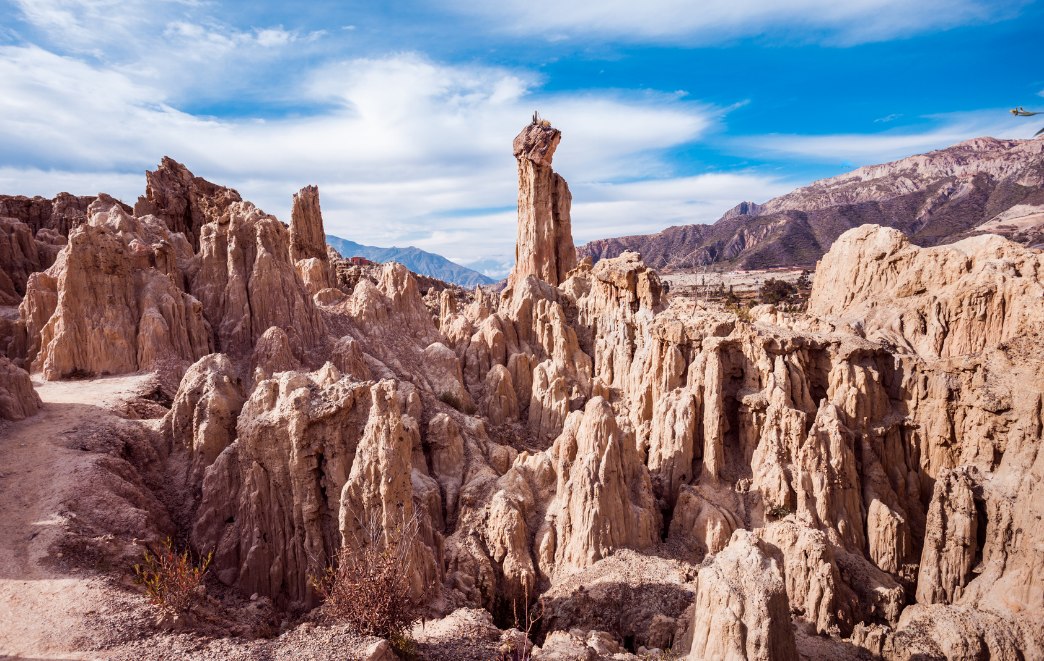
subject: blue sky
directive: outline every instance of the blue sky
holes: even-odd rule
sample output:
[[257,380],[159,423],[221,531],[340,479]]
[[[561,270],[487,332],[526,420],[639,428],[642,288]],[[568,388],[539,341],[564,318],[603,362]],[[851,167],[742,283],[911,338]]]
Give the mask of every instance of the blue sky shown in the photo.
[[655,231],[674,224],[710,222],[742,199],[760,202],[813,180],[983,135],[1029,138],[1044,122],[1013,118],[1005,111],[1015,105],[1044,109],[1044,69],[1041,65],[1044,2],[961,0],[792,0],[707,0],[701,3],[667,0],[575,2],[556,0],[333,2],[287,3],[190,0],[0,0],[0,193],[38,194],[109,192],[131,202],[144,190],[143,172],[168,154],[208,179],[235,187],[248,199],[285,220],[293,192],[307,184],[319,184],[328,232],[371,245],[415,245],[500,276],[513,260],[515,187],[511,140],[536,108],[564,132],[555,167],[571,183],[576,241]]

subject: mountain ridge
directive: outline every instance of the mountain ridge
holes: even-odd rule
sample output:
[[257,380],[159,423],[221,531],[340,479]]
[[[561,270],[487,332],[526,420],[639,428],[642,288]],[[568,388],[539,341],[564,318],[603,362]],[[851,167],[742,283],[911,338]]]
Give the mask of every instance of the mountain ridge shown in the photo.
[[345,257],[359,256],[376,262],[398,262],[417,273],[455,284],[468,287],[493,284],[498,281],[479,272],[456,263],[440,255],[422,250],[413,246],[402,248],[369,246],[333,235],[326,234],[326,242]]
[[977,228],[1000,218],[987,229],[1032,246],[1044,239],[1044,223],[1021,223],[1004,215],[1016,207],[1024,208],[1029,216],[1044,210],[1044,140],[1001,140],[982,136],[946,148],[881,164],[865,166],[844,174],[818,181],[762,203],[740,202],[714,223],[671,226],[655,234],[624,236],[591,241],[578,250],[595,261],[636,249],[652,267],[668,270],[714,267],[741,269],[813,266],[843,232],[869,222],[899,229],[917,245],[932,246],[952,242],[978,232]]

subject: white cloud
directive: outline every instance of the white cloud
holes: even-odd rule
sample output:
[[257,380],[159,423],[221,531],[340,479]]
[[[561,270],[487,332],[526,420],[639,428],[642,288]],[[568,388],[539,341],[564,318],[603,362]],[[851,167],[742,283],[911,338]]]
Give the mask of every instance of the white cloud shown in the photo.
[[881,163],[945,147],[972,138],[986,136],[1001,138],[1031,138],[1039,126],[1020,118],[1012,117],[1004,108],[972,112],[952,113],[930,117],[929,127],[920,130],[898,129],[866,134],[789,135],[777,134],[747,137],[733,141],[740,150],[746,152],[757,151],[764,154],[856,165],[863,165]]
[[260,66],[280,58],[304,57],[325,31],[301,33],[277,25],[242,29],[223,23],[207,12],[205,4],[198,0],[13,0],[19,18],[31,32],[35,43],[54,52],[76,57],[121,73],[134,82],[151,86],[154,100],[165,102],[235,97],[255,93],[273,95],[284,83],[282,76],[272,74],[283,69]]
[[[303,99],[325,104],[321,115],[270,120],[208,118],[186,113],[168,104],[151,80],[134,77],[127,72],[31,46],[0,46],[0,166],[4,191],[52,194],[64,188],[81,195],[106,190],[132,201],[145,185],[141,174],[166,154],[185,163],[198,175],[233,187],[268,211],[287,217],[292,193],[304,184],[319,184],[328,232],[373,245],[411,244],[466,260],[489,258],[502,262],[513,254],[516,175],[510,140],[537,108],[565,133],[555,166],[573,185],[577,202],[576,229],[585,238],[609,224],[603,212],[583,214],[584,199],[604,199],[618,210],[627,197],[605,182],[654,174],[672,176],[662,151],[698,139],[714,126],[720,111],[670,94],[613,92],[545,95],[533,74],[498,68],[442,65],[410,52],[377,59],[357,59],[312,70],[294,92]],[[643,204],[642,218],[651,226],[673,200],[678,203],[671,216],[678,218],[693,194],[664,190]],[[211,39],[188,25],[171,28],[193,39]],[[617,190],[640,194],[643,189],[627,183]],[[138,187],[128,190],[128,174],[139,180]],[[43,182],[53,176],[52,190]]]
[[496,2],[472,2],[468,0],[454,0],[449,4],[456,12],[478,18],[493,29],[557,40],[568,38],[645,42],[715,43],[742,36],[769,36],[844,44],[869,42],[1009,17],[1025,4],[1024,0],[989,1],[985,0],[848,0],[704,0],[696,4],[688,0],[649,0],[639,3],[628,0],[576,0],[569,2],[554,0],[500,0]]

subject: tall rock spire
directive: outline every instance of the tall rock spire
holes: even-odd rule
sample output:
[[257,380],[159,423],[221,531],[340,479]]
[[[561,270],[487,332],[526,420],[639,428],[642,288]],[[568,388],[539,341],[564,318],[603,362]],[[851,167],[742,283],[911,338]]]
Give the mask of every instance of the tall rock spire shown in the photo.
[[577,262],[571,231],[570,213],[571,195],[566,181],[551,168],[552,159],[561,137],[561,132],[551,127],[547,121],[534,116],[534,122],[524,128],[514,140],[513,148],[518,164],[519,182],[518,205],[518,230],[516,248],[516,263],[509,279],[509,285],[513,285],[532,275],[553,285],[559,285]]

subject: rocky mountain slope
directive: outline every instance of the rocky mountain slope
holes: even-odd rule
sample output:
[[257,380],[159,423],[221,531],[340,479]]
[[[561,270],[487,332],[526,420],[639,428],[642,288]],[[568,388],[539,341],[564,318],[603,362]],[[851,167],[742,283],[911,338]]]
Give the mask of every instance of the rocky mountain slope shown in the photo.
[[[52,495],[62,514],[46,533],[55,540],[39,563],[125,578],[142,545],[172,535],[213,556],[205,618],[185,633],[124,626],[127,610],[150,608],[136,594],[91,616],[120,636],[64,639],[67,649],[18,646],[19,655],[99,652],[114,658],[364,657],[362,644],[307,614],[320,602],[311,579],[344,548],[402,548],[410,568],[407,592],[425,604],[425,623],[412,630],[421,658],[486,659],[520,653],[517,613],[538,608],[540,624],[530,630],[533,658],[660,658],[662,649],[689,659],[1028,659],[1043,655],[1044,570],[1044,417],[1044,253],[995,236],[921,249],[897,230],[866,225],[842,233],[817,270],[808,313],[785,313],[760,305],[742,317],[664,293],[659,277],[635,253],[579,264],[571,245],[568,184],[551,167],[560,131],[535,121],[515,138],[519,183],[518,261],[503,292],[428,289],[401,264],[384,265],[375,278],[351,278],[325,244],[318,190],[307,186],[296,196],[289,227],[223,188],[197,180],[174,162],[162,164],[133,212],[100,195],[68,234],[49,269],[29,273],[16,318],[0,326],[5,371],[15,384],[0,398],[12,419],[0,433],[23,448],[35,420],[61,405],[46,386],[42,412],[28,376],[96,388],[105,374],[149,373],[156,384],[127,407],[118,431],[70,437],[82,460],[97,455],[91,480]],[[46,516],[0,483],[0,504],[28,523]],[[30,530],[9,529],[4,539],[32,539]]]
[[596,260],[616,256],[627,250],[637,250],[651,267],[662,269],[688,269],[712,265],[727,268],[812,267],[842,233],[867,222],[899,229],[917,245],[930,246],[951,242],[979,231],[998,233],[1028,245],[1042,244],[1044,234],[1044,140],[1000,140],[979,137],[944,149],[881,165],[867,166],[837,177],[821,180],[762,204],[742,202],[712,225],[674,226],[656,234],[632,236],[592,241],[581,248],[581,253]]
[[494,284],[495,280],[479,272],[455,263],[438,254],[428,252],[411,246],[403,248],[395,247],[390,248],[369,246],[328,234],[325,241],[347,259],[356,255],[378,263],[397,262],[403,264],[413,272],[446,282],[467,287]]

